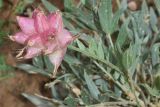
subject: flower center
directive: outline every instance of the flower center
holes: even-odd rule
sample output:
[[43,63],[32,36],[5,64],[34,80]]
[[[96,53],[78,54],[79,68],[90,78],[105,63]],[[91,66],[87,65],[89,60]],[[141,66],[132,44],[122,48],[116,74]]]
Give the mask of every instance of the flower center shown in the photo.
[[56,38],[54,36],[56,35],[49,35],[48,38],[48,40],[54,40]]

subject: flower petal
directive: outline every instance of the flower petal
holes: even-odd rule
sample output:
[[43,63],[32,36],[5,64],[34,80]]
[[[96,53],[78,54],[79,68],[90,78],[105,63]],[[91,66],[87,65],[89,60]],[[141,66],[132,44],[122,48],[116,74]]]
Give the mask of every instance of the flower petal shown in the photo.
[[40,9],[37,8],[33,11],[32,16],[33,20],[37,15],[37,14],[41,12]]
[[66,52],[67,48],[62,48],[64,49],[60,49],[56,51],[51,54],[48,55],[51,62],[56,68],[57,70],[60,65],[63,59]]
[[63,28],[63,24],[62,15],[60,11],[56,11],[55,13],[51,13],[48,17],[48,21],[50,25],[50,30],[52,33],[61,32]]
[[35,35],[31,36],[28,40],[27,45],[29,46],[33,46],[39,48],[44,48],[44,44],[43,41],[39,35]]
[[60,47],[62,47],[62,48],[67,46],[69,44],[74,40],[73,37],[72,35],[71,37],[71,33],[65,29],[63,29],[61,33],[60,31],[55,37],[55,38],[59,43]]
[[19,32],[17,33],[13,36],[9,36],[10,39],[17,42],[21,44],[24,44],[29,37],[29,35],[26,35],[26,34],[22,32]]
[[20,27],[23,32],[30,35],[31,34],[32,34],[36,33],[34,25],[34,20],[30,18],[23,17],[17,16],[17,20]]
[[35,28],[38,33],[43,33],[48,31],[49,29],[49,25],[47,21],[47,17],[45,15],[42,11],[36,11],[35,16],[32,16],[36,18],[34,18]]
[[44,52],[45,55],[53,53],[55,50],[59,48],[57,41],[54,39],[55,40],[48,41],[46,45],[47,48]]
[[26,59],[32,58],[41,54],[42,50],[40,48],[32,47],[28,47],[26,55],[23,57]]

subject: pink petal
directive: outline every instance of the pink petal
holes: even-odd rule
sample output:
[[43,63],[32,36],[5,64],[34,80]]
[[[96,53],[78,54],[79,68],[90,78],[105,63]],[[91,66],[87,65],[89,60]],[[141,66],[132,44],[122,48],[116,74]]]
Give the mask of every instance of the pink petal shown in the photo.
[[31,34],[32,34],[36,33],[34,25],[34,20],[30,18],[23,17],[17,16],[17,20],[20,27],[23,32],[30,35]]
[[14,36],[10,36],[10,39],[17,42],[21,44],[24,44],[29,37],[29,35],[26,35],[26,34],[22,32],[20,32],[16,33]]
[[66,52],[67,48],[62,48],[64,49],[60,49],[51,54],[48,55],[51,62],[56,68],[57,70],[60,65],[63,59]]
[[62,46],[62,48],[67,46],[69,44],[74,40],[73,37],[72,37],[70,32],[69,32],[65,29],[63,29],[63,31],[58,33],[55,37],[56,39],[56,41],[57,39],[61,48]]
[[36,18],[37,14],[41,12],[38,8],[34,10],[32,14],[32,17],[33,19]]
[[32,35],[28,40],[27,44],[29,45],[27,46],[32,46],[40,48],[43,48],[44,46],[44,44],[40,36],[38,35]]
[[60,11],[56,11],[55,13],[51,13],[48,17],[48,21],[50,25],[50,31],[54,33],[57,32],[61,32],[63,28],[63,24],[62,15]]
[[35,28],[38,33],[43,33],[48,31],[49,29],[49,25],[47,21],[47,17],[45,15],[42,11],[36,11],[35,16],[32,17],[36,17],[34,19],[35,23],[34,21],[35,24]]
[[48,41],[46,45],[47,48],[44,52],[45,55],[53,53],[55,50],[59,48],[57,41],[55,39],[51,41]]
[[40,55],[42,50],[39,48],[33,47],[29,47],[27,50],[27,52],[25,56],[23,57],[26,59],[32,58],[36,56]]

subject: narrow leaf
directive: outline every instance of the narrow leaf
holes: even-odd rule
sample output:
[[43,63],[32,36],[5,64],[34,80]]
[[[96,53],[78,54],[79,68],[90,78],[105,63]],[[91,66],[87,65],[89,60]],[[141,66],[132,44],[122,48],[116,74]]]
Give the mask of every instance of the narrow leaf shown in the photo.
[[98,10],[98,14],[99,16],[100,22],[102,29],[105,33],[111,33],[110,27],[112,22],[111,23],[112,19],[112,0],[101,0],[101,2],[100,6]]
[[160,16],[160,0],[154,0],[156,6],[159,13]]
[[151,49],[152,63],[154,67],[155,65],[160,63],[159,52],[160,43],[156,43],[156,45],[155,43]]
[[46,0],[41,0],[46,9],[50,12],[54,12],[55,11],[59,9],[52,4]]
[[84,49],[86,48],[82,42],[77,39],[77,43],[78,47],[82,50],[86,50]]
[[111,29],[111,33],[113,33],[116,29],[117,25],[118,27],[118,22],[125,9],[123,8],[122,8],[118,10],[115,14],[112,20]]
[[90,92],[93,97],[94,98],[98,100],[98,95],[99,97],[100,93],[97,87],[93,81],[88,75],[85,71],[84,76],[85,80],[88,88]]
[[32,63],[33,61],[33,65],[39,68],[43,69],[44,65],[43,61],[42,56],[38,56],[38,57],[33,58]]
[[16,66],[18,67],[18,68],[23,70],[30,74],[35,74],[39,73],[50,77],[52,75],[46,72],[42,69],[40,69],[32,65],[28,64],[20,64]]
[[124,23],[121,27],[119,32],[118,37],[116,41],[116,44],[119,44],[120,47],[124,44],[128,34],[128,31],[127,31],[129,20],[125,20],[127,21],[125,22]]
[[98,43],[97,52],[96,52],[99,58],[104,59],[104,53],[103,48],[102,41]]

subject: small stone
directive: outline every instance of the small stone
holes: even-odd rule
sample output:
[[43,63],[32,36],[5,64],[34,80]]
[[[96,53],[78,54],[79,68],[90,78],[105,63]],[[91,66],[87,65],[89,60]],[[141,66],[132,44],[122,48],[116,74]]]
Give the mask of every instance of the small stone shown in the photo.
[[138,9],[138,5],[137,5],[136,1],[130,1],[128,4],[128,8],[133,11],[136,11]]

